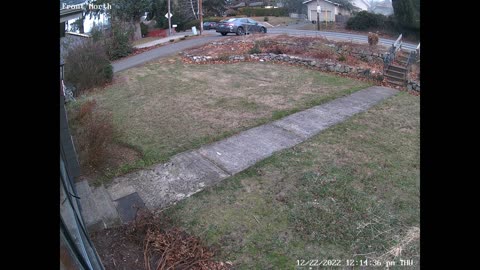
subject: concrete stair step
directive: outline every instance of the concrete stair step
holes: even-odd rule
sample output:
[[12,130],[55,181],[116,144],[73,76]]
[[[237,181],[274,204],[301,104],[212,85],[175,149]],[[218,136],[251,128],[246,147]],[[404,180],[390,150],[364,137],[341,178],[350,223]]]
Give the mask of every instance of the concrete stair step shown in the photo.
[[105,188],[102,186],[95,188],[89,187],[88,181],[85,180],[80,182],[76,183],[76,187],[78,195],[80,198],[80,203],[82,210],[82,214],[85,224],[88,229],[94,230],[111,227],[120,224],[120,221],[118,213],[114,204]]

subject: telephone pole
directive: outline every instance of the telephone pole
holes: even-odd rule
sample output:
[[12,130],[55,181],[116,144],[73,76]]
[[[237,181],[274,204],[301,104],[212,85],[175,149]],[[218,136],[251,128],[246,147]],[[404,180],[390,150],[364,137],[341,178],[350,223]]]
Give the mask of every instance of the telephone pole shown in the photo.
[[319,4],[319,0],[317,0],[317,31],[321,30],[320,29],[320,24],[319,19],[320,21],[320,14],[321,8]]
[[199,10],[198,10],[200,18],[200,35],[202,35],[203,29],[203,17],[202,4],[202,0],[198,0],[199,2],[198,1],[199,5]]
[[168,19],[169,31],[169,35],[170,37],[172,33],[171,28],[171,19],[170,0],[168,0],[168,15],[167,13]]

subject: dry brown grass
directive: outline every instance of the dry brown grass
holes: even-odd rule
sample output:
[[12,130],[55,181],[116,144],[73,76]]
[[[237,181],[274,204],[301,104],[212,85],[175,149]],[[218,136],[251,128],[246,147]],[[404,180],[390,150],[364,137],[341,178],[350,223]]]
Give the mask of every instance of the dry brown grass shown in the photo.
[[[122,173],[168,160],[174,154],[195,148],[258,125],[329,100],[368,86],[367,83],[323,73],[309,69],[265,63],[248,63],[196,65],[184,63],[177,57],[153,62],[142,67],[133,68],[119,73],[114,83],[102,90],[85,95],[84,99],[95,99],[101,110],[111,112],[117,135],[116,140],[140,152],[141,160],[135,161],[134,165],[123,167]],[[78,102],[85,100],[81,97]]]
[[392,260],[394,260],[398,258],[402,255],[402,251],[404,251],[407,247],[413,243],[414,243],[419,240],[420,236],[420,228],[418,227],[410,227],[405,236],[400,240],[398,244],[397,244],[391,248],[385,253],[378,257],[377,259],[381,261]]

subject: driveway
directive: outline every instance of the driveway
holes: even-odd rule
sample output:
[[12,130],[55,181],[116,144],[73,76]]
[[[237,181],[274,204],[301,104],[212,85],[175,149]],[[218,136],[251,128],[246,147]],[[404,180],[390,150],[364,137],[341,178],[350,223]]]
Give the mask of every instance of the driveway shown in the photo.
[[128,69],[158,58],[173,55],[177,53],[186,49],[202,45],[210,42],[217,39],[223,37],[219,34],[218,36],[212,36],[198,37],[179,42],[172,43],[152,50],[116,61],[112,63],[114,73],[117,72]]

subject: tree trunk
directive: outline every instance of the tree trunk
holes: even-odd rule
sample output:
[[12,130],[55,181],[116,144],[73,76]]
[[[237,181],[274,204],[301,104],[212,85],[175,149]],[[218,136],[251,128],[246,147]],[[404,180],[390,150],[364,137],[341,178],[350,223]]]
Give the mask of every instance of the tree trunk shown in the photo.
[[137,22],[134,22],[135,29],[134,33],[133,40],[137,40],[142,38],[140,23],[140,21],[135,21]]
[[80,34],[84,34],[84,18],[82,15],[82,19],[81,17],[80,21],[78,25],[79,27],[79,32]]
[[195,19],[198,19],[197,14],[195,12],[193,5],[193,0],[190,0],[191,7],[192,11],[193,14]]

